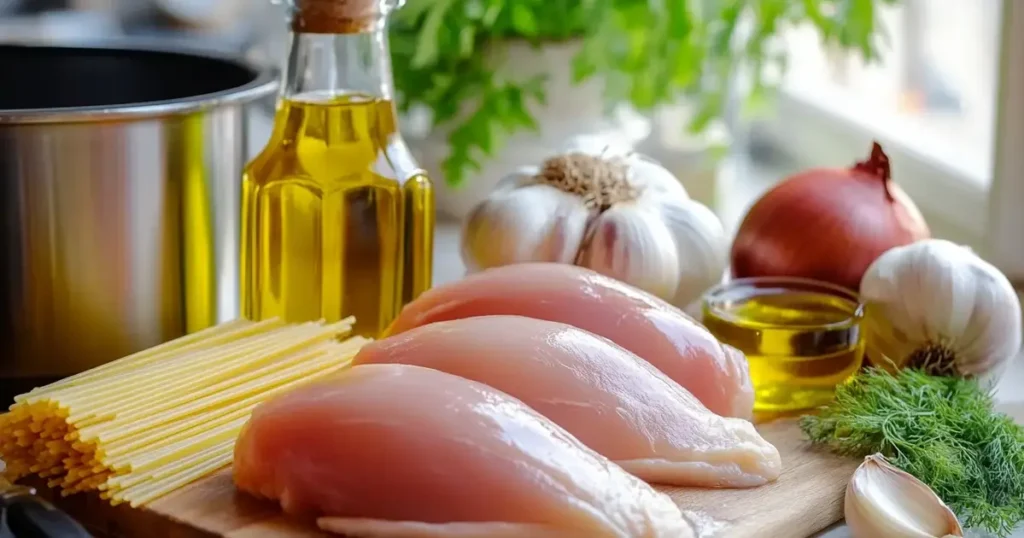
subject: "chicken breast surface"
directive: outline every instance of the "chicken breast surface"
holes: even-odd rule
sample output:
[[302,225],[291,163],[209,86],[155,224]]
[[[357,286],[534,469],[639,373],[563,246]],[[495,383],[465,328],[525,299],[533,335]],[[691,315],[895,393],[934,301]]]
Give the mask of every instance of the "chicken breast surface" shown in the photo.
[[754,396],[746,358],[739,350],[721,343],[701,325],[680,310],[652,295],[590,270],[570,265],[549,263],[526,263],[494,268],[470,275],[461,280],[429,290],[404,308],[389,330],[392,335],[435,322],[487,315],[516,315],[565,323],[605,337],[646,360],[692,393],[713,412],[723,416],[748,419],[752,417]]
[[429,324],[365,346],[355,358],[354,364],[397,363],[428,367],[480,382],[513,396],[573,434],[585,444],[647,482],[686,486],[721,487],[754,487],[777,479],[782,469],[778,450],[762,438],[748,421],[714,415],[690,393],[643,360],[606,339],[566,324],[516,316],[485,316]]
[[504,538],[691,538],[695,534],[671,499],[626,472],[514,398],[482,384],[431,369],[405,365],[359,365],[331,379],[311,384],[262,404],[254,412],[237,442],[234,460],[235,483],[243,491],[278,500],[287,513],[316,516],[321,529],[342,534],[382,537],[437,538],[499,537]]

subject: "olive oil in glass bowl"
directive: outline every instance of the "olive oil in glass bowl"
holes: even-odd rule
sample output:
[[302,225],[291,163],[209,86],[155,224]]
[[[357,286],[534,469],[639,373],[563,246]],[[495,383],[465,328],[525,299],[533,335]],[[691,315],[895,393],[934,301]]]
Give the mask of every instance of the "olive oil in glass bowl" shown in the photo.
[[836,387],[858,371],[863,362],[865,347],[861,329],[864,308],[856,294],[838,286],[806,279],[779,277],[757,277],[732,280],[709,291],[703,300],[702,322],[720,341],[738,348],[747,355],[755,396],[755,411],[759,413],[784,413],[814,408],[832,401]]

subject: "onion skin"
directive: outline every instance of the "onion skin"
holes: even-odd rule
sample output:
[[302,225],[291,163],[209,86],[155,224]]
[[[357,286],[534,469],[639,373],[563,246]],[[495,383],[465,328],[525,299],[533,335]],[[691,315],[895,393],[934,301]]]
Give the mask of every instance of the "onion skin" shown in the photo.
[[887,250],[930,237],[930,231],[921,213],[901,188],[891,181],[888,158],[876,142],[870,158],[849,169],[812,169],[788,178],[761,197],[750,209],[740,226],[731,251],[732,272],[735,277],[774,276],[803,277],[831,283],[857,291],[861,280],[871,263]]

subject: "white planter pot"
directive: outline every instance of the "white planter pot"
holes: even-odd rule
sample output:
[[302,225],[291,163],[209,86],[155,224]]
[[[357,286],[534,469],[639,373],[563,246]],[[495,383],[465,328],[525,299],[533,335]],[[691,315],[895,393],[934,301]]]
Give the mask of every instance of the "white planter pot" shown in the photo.
[[580,47],[574,42],[549,44],[536,49],[524,42],[508,42],[495,55],[498,72],[503,79],[526,80],[538,74],[547,74],[547,103],[542,106],[531,106],[530,111],[539,125],[539,132],[521,131],[509,136],[495,156],[482,162],[482,170],[469,175],[463,185],[455,189],[447,185],[442,174],[441,163],[448,154],[447,132],[440,129],[431,132],[428,126],[414,118],[405,118],[405,137],[419,163],[434,179],[438,213],[449,218],[461,219],[480,201],[487,196],[502,177],[521,166],[539,164],[567,139],[579,135],[599,135],[634,147],[651,133],[651,123],[626,107],[620,107],[611,114],[607,113],[602,94],[603,86],[600,80],[590,80],[578,86],[571,81],[571,60]]

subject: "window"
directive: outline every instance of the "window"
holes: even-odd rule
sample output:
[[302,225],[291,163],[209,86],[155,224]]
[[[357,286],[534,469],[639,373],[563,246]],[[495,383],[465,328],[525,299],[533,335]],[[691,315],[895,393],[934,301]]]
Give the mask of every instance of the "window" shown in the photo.
[[866,65],[859,57],[824,48],[813,30],[795,27],[785,36],[790,60],[775,115],[752,126],[752,140],[791,158],[799,167],[843,165],[864,158],[873,138],[883,143],[892,158],[894,176],[921,208],[937,236],[959,241],[982,251],[1013,276],[1024,278],[1024,221],[1013,208],[1024,202],[1024,171],[1024,164],[1010,154],[1024,152],[1024,146],[1006,150],[1022,140],[1024,91],[1018,73],[1024,60],[1024,8],[1009,0],[905,0],[897,7],[881,7],[878,16],[887,33],[881,61]]
[[879,17],[888,34],[888,46],[880,63],[866,64],[856,57],[822,49],[813,30],[797,27],[787,38],[791,62],[785,86],[787,94],[835,115],[861,129],[878,133],[891,143],[943,165],[964,179],[983,186],[990,182],[994,110],[997,77],[1001,4],[998,0],[908,0],[897,7],[883,7]]

